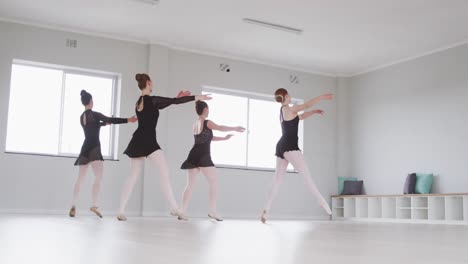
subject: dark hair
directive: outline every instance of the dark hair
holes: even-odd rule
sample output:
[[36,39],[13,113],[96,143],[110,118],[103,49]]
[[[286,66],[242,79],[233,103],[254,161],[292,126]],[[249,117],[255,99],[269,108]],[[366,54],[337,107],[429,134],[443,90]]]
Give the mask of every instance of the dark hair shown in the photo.
[[288,93],[288,91],[287,90],[283,88],[280,88],[276,90],[274,96],[275,94],[275,100],[280,103],[283,103],[285,99],[285,97]]
[[138,84],[138,86],[140,89],[141,90],[145,89],[148,80],[149,82],[151,79],[148,74],[143,73],[139,73],[135,75],[135,78]]
[[205,108],[208,108],[208,104],[206,102],[202,101],[196,101],[195,106],[196,111],[198,115],[204,114],[203,113],[203,112]]
[[80,94],[81,96],[81,101],[84,106],[88,105],[91,99],[92,99],[92,95],[86,91],[84,90],[82,90]]

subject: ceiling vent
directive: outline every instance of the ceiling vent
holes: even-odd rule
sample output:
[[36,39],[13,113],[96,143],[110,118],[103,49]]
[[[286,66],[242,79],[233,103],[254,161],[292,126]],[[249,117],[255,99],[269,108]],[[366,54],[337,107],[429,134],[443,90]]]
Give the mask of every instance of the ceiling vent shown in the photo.
[[77,48],[77,40],[71,39],[66,39],[66,47],[73,48]]

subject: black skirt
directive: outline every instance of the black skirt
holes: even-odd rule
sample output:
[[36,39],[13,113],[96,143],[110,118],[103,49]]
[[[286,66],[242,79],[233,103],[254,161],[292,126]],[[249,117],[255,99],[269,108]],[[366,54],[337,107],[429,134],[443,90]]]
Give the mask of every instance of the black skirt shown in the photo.
[[104,160],[101,152],[101,148],[100,146],[96,146],[88,149],[82,149],[77,159],[76,160],[74,165],[77,166],[81,165],[85,165],[93,161],[99,160],[103,161]]
[[300,151],[300,149],[298,145],[298,141],[296,140],[286,140],[283,138],[281,138],[278,142],[276,146],[276,151],[275,155],[278,157],[282,159],[285,159],[284,154],[285,152],[292,151]]
[[134,135],[128,145],[125,151],[123,152],[131,158],[146,157],[153,153],[154,152],[161,149],[161,148],[156,140],[155,136],[149,137],[142,136],[138,135]]
[[211,158],[210,152],[205,150],[202,146],[195,145],[190,152],[187,158],[183,163],[181,166],[181,169],[190,169],[202,167],[211,167],[215,166]]

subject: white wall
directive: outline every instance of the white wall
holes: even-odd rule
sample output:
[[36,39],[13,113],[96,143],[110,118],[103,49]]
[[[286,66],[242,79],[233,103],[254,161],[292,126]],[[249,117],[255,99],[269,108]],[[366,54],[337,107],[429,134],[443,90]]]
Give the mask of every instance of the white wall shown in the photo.
[[[135,87],[133,77],[135,72],[146,71],[148,58],[147,49],[145,45],[56,31],[8,23],[0,22],[0,33],[2,37],[0,49],[0,117],[0,166],[1,170],[0,199],[0,211],[51,213],[65,213],[69,208],[71,200],[71,190],[79,169],[73,165],[74,159],[66,158],[11,154],[4,154],[5,146],[11,65],[13,59],[20,59],[122,73],[121,109],[120,116],[133,116],[132,106],[133,102],[125,98],[135,98],[139,92],[127,87]],[[120,125],[119,152],[120,162],[109,161],[105,163],[105,175],[101,200],[101,205],[104,210],[114,210],[118,207],[120,190],[125,176],[122,172],[129,171],[130,167],[128,160],[122,153],[136,125]],[[81,207],[86,208],[90,203],[91,177],[89,176],[87,183],[83,188],[83,192],[80,199]],[[65,42],[67,38],[78,39],[78,49],[65,48]],[[139,213],[141,202],[135,198],[129,206],[129,211]],[[34,136],[34,129],[32,126],[23,136],[28,137]],[[140,192],[140,185],[135,192]]]
[[[290,70],[180,51],[157,45],[147,45],[0,22],[0,31],[2,38],[0,49],[0,121],[0,149],[4,149],[5,145],[10,73],[12,58],[80,67],[122,73],[122,87],[121,116],[133,115],[133,106],[139,95],[134,79],[136,72],[149,72],[153,79],[157,93],[166,96],[175,96],[180,89],[187,89],[199,94],[202,85],[206,85],[271,94],[278,87],[289,88],[294,97],[307,99],[325,92],[336,92],[336,78],[296,72],[301,80],[300,84],[292,86],[288,81]],[[66,213],[70,204],[71,192],[77,172],[73,159],[11,154],[1,152],[0,160],[2,184],[0,184],[0,211],[51,213]],[[305,124],[305,137],[304,141],[306,157],[319,188],[326,197],[336,191],[336,146],[337,102],[328,102],[320,105],[326,112],[326,117],[307,120]],[[219,169],[219,210],[222,215],[234,217],[257,217],[263,205],[266,193],[274,173],[266,172]],[[191,125],[196,117],[193,110],[193,103],[180,106],[174,106],[162,111],[157,131],[159,141],[169,161],[174,192],[179,200],[185,184],[185,172],[178,168],[192,145]],[[289,174],[271,212],[277,217],[310,218],[325,216],[303,184],[303,181],[298,174]],[[159,188],[157,172],[146,163],[144,174],[131,198],[128,211],[135,214],[152,215],[167,215],[167,210]],[[130,162],[126,156],[118,154],[121,162],[105,162],[105,177],[101,199],[101,207],[110,214],[117,210],[122,184],[130,169]],[[205,216],[207,212],[207,185],[205,180],[200,176],[189,211],[192,216]],[[136,125],[120,125],[119,154],[124,150]],[[81,196],[80,207],[85,209],[90,202],[91,174]],[[78,49],[65,48],[65,38],[78,39]],[[233,69],[229,74],[218,71],[219,63],[229,63]],[[272,159],[275,152],[272,145]]]
[[458,47],[360,76],[340,80],[346,84],[339,87],[339,93],[347,99],[340,101],[339,140],[339,151],[345,158],[339,158],[338,174],[355,176],[364,179],[367,193],[376,194],[402,193],[403,184],[407,173],[414,172],[431,172],[437,174],[434,192],[466,192],[468,184],[468,124],[467,120],[468,106],[468,45]]

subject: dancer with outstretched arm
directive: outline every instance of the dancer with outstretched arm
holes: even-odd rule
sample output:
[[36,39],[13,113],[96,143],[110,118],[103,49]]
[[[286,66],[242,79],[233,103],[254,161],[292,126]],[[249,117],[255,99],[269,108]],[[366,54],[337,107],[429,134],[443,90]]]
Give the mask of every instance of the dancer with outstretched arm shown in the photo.
[[169,176],[169,168],[164,153],[158,143],[156,136],[156,127],[159,116],[159,111],[173,104],[181,104],[196,100],[207,100],[212,99],[207,95],[202,95],[190,96],[190,92],[185,91],[181,91],[176,98],[172,98],[157,96],[152,96],[152,82],[150,77],[146,74],[142,73],[135,76],[141,95],[137,101],[135,107],[136,114],[138,118],[138,127],[134,133],[130,142],[124,153],[131,158],[131,173],[124,185],[121,195],[119,214],[117,217],[121,222],[127,220],[125,213],[125,209],[136,182],[141,172],[145,158],[148,158],[153,166],[159,170],[160,178],[160,187],[171,209],[171,215],[178,216],[182,215],[179,211],[177,203],[174,197]]
[[98,209],[97,202],[103,175],[103,157],[101,152],[100,135],[100,127],[109,124],[121,124],[130,122],[133,123],[138,119],[134,116],[130,118],[110,118],[92,110],[94,105],[93,102],[92,95],[84,90],[81,90],[81,103],[85,106],[85,110],[80,117],[80,122],[84,132],[85,138],[79,155],[75,163],[76,166],[79,166],[79,175],[75,184],[73,192],[72,206],[69,212],[69,217],[75,217],[76,213],[76,206],[81,186],[86,176],[89,167],[91,167],[95,176],[92,192],[92,207],[89,209],[102,219],[102,215]]
[[[276,90],[275,95],[275,100],[281,104],[280,115],[280,119],[282,130],[282,136],[276,146],[276,174],[271,188],[268,194],[267,201],[261,215],[261,221],[265,224],[268,212],[282,182],[287,170],[288,164],[291,163],[295,169],[303,176],[309,189],[318,202],[321,207],[325,210],[327,214],[331,215],[331,210],[327,202],[317,188],[310,174],[309,169],[302,153],[298,146],[298,129],[299,121],[316,114],[323,114],[323,110],[315,110],[305,111],[323,100],[329,100],[333,99],[333,94],[325,94],[312,99],[302,104],[290,106],[291,98],[287,90],[282,88]],[[303,111],[305,113],[298,114]]]
[[186,159],[181,166],[181,169],[188,170],[187,177],[187,183],[182,198],[182,202],[181,215],[177,218],[180,220],[188,220],[185,214],[188,206],[197,177],[200,172],[205,175],[209,183],[209,210],[208,217],[218,221],[222,221],[222,219],[217,213],[217,205],[216,207],[218,189],[217,178],[217,171],[211,157],[211,141],[219,141],[231,139],[232,135],[230,134],[223,137],[219,137],[213,136],[213,130],[223,131],[225,132],[229,131],[244,132],[245,128],[239,126],[233,127],[219,125],[210,120],[206,120],[209,114],[209,108],[207,103],[202,101],[196,101],[196,105],[195,110],[199,117],[195,123],[193,129],[195,143]]

